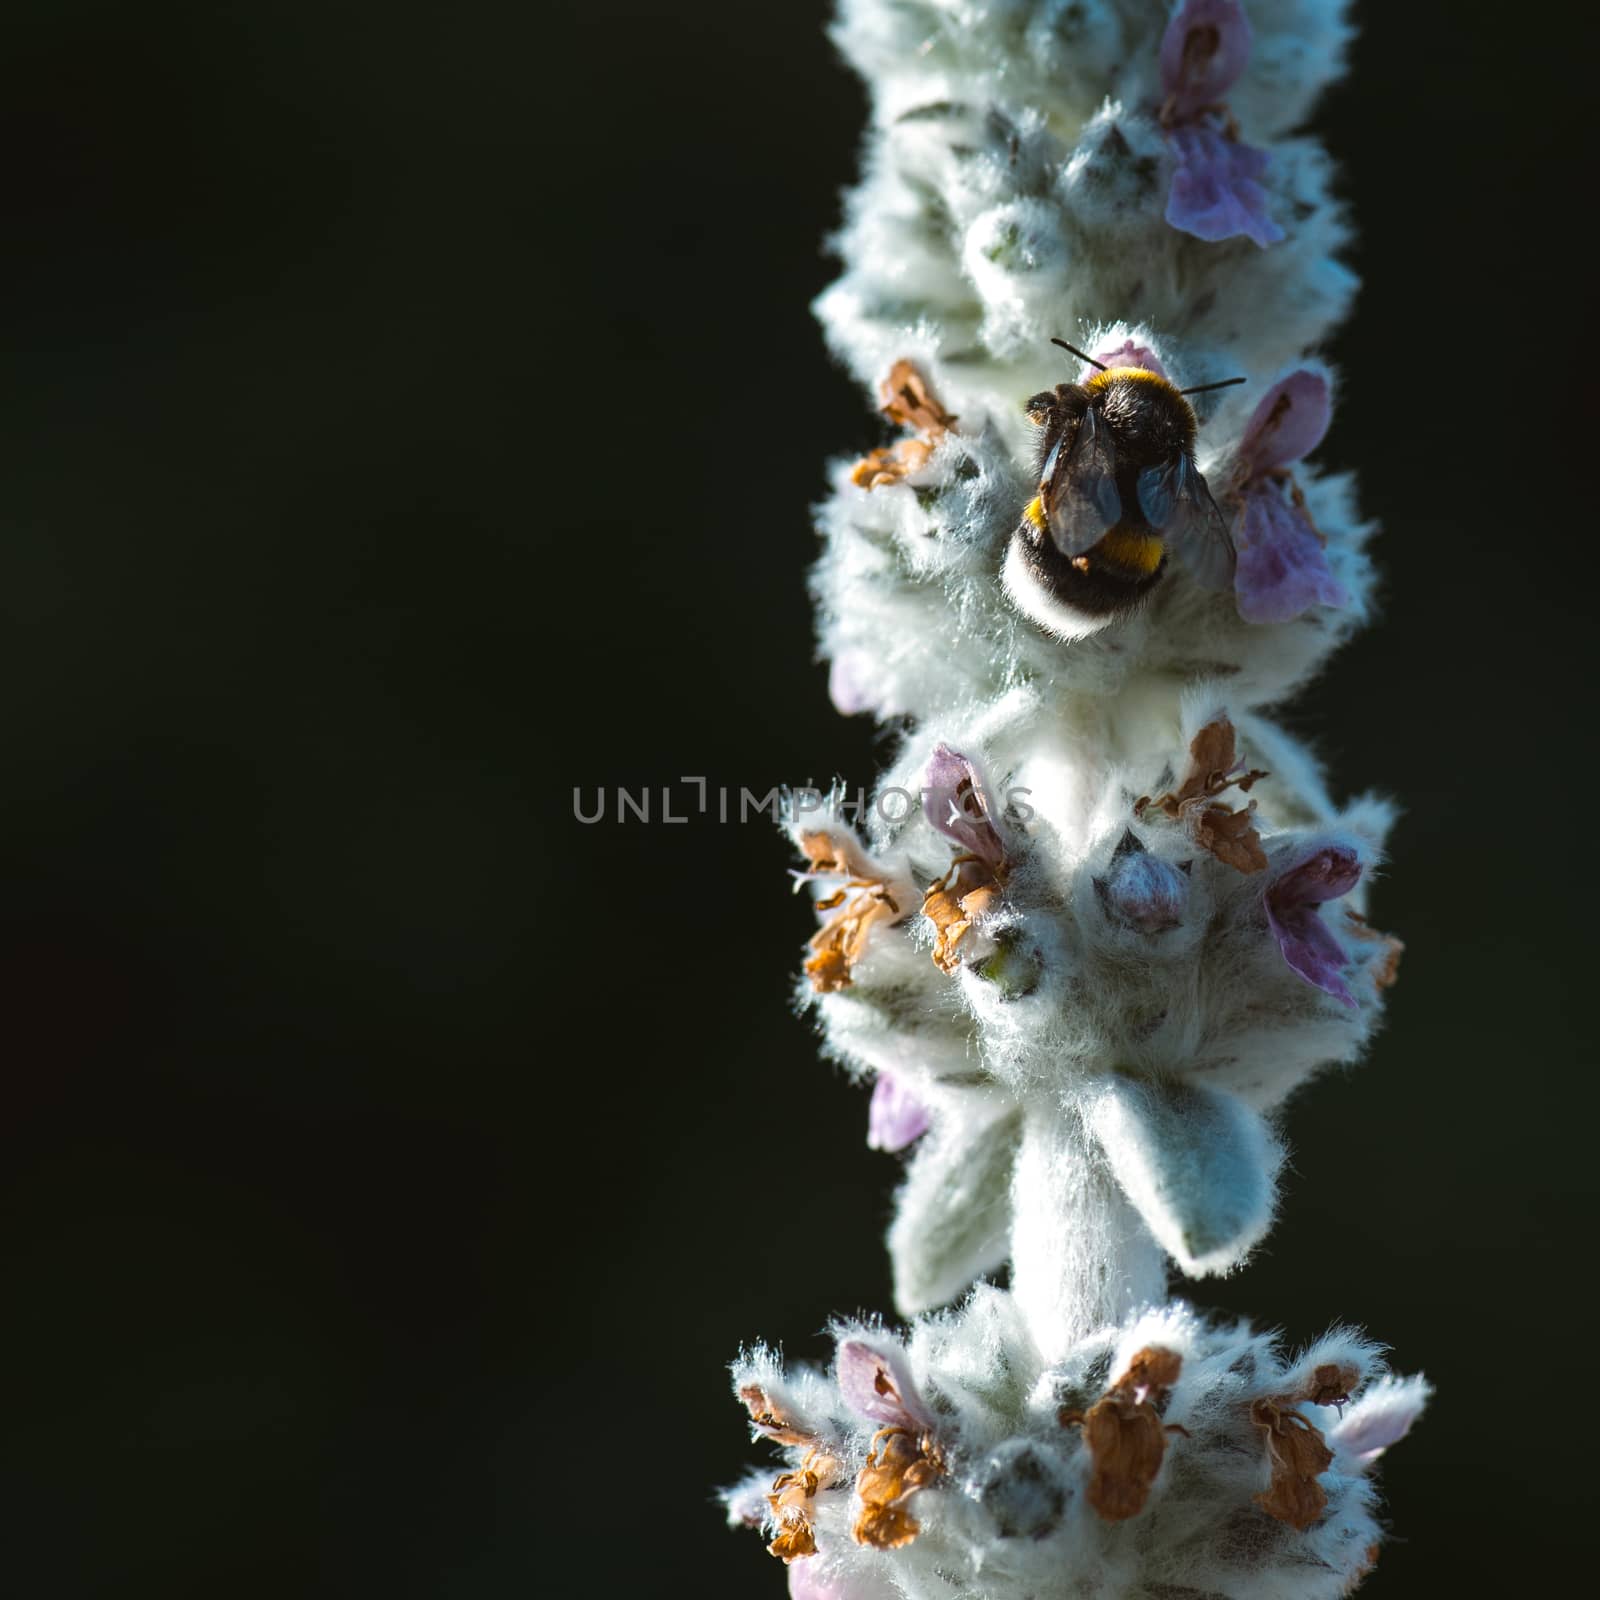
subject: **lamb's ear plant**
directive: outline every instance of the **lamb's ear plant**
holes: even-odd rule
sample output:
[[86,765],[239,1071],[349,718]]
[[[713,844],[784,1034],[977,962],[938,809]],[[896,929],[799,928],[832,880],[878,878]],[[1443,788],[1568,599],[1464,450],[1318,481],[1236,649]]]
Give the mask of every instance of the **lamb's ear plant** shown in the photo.
[[1358,1057],[1376,1027],[1401,947],[1365,915],[1392,811],[1379,797],[1334,801],[1315,757],[1267,716],[1368,617],[1373,579],[1352,481],[1309,462],[1328,426],[1336,379],[1317,352],[1351,300],[1346,223],[1321,148],[1293,132],[1340,66],[1348,30],[1333,0],[844,0],[834,37],[871,88],[873,131],[837,246],[846,270],[816,306],[833,352],[879,400],[897,435],[863,461],[837,464],[812,583],[835,704],[906,729],[872,803],[853,821],[834,805],[795,821],[793,837],[820,918],[799,985],[831,1056],[871,1087],[870,1142],[908,1155],[889,1241],[900,1324],[841,1322],[831,1368],[790,1365],[756,1345],[733,1368],[754,1431],[787,1457],[726,1496],[731,1519],[760,1528],[796,1596],[813,1600],[1332,1597],[1352,1592],[1379,1554],[1372,1467],[1423,1409],[1427,1384],[1387,1374],[1376,1345],[1344,1326],[1294,1355],[1267,1334],[1168,1299],[1169,1279],[1233,1272],[1271,1228],[1284,1149],[1274,1114],[1311,1073]]

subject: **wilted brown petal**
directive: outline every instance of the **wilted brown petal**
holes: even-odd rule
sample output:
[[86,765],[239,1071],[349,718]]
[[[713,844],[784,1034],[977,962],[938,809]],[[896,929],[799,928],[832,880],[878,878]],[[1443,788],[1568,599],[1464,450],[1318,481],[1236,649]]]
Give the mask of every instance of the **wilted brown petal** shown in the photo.
[[871,863],[850,837],[818,830],[802,833],[798,842],[807,864],[807,876],[870,876]]
[[1156,1408],[1179,1375],[1182,1359],[1177,1353],[1159,1346],[1141,1348],[1120,1378],[1086,1414],[1063,1410],[1059,1419],[1063,1425],[1081,1424],[1093,1464],[1086,1498],[1103,1520],[1120,1521],[1136,1515],[1144,1506],[1164,1458],[1167,1430]]
[[815,952],[804,964],[803,969],[810,980],[814,991],[820,993],[829,993],[848,987],[852,981],[850,965],[842,950],[836,947],[829,947]]
[[933,453],[934,445],[920,439],[904,439],[891,446],[876,448],[854,465],[851,471],[851,479],[854,484],[868,490],[897,482],[922,468]]
[[881,409],[891,420],[929,436],[940,437],[955,425],[957,417],[947,413],[934,396],[926,378],[912,361],[903,358],[894,364],[880,388]]
[[787,1563],[817,1554],[813,1527],[806,1513],[789,1508],[778,1511],[780,1530],[767,1546],[769,1554]]
[[747,1384],[740,1388],[739,1397],[747,1407],[753,1424],[767,1437],[783,1445],[801,1447],[815,1446],[818,1442],[815,1436],[801,1429],[770,1399],[759,1385]]
[[1319,1521],[1327,1505],[1327,1493],[1316,1480],[1333,1462],[1333,1453],[1326,1445],[1319,1430],[1296,1409],[1265,1398],[1252,1404],[1251,1419],[1264,1432],[1271,1471],[1270,1488],[1254,1497],[1254,1503],[1271,1516],[1303,1532]]
[[1135,1515],[1143,1508],[1164,1456],[1167,1435],[1153,1407],[1112,1397],[1098,1402],[1084,1418],[1084,1434],[1094,1463],[1087,1493],[1089,1502],[1104,1520],[1119,1521]]
[[1360,1370],[1352,1364],[1327,1363],[1315,1368],[1303,1392],[1293,1398],[1306,1400],[1321,1406],[1342,1405],[1349,1400],[1351,1392],[1359,1380]]
[[989,912],[998,902],[1000,895],[998,880],[990,869],[975,857],[957,858],[950,873],[929,887],[920,910],[933,925],[936,933],[933,958],[943,973],[952,974],[959,970],[961,962],[957,949],[977,918]]
[[879,923],[897,921],[901,912],[877,869],[852,840],[818,831],[801,835],[799,843],[807,862],[806,878],[847,875],[843,888],[815,902],[815,910],[835,912],[808,944],[812,953],[803,966],[816,992],[826,993],[847,987],[853,980],[853,967],[863,956],[869,931]]
[[1122,1376],[1113,1387],[1115,1391],[1136,1397],[1141,1390],[1146,1392],[1143,1397],[1157,1404],[1176,1382],[1182,1368],[1182,1358],[1178,1353],[1164,1347],[1146,1346],[1137,1352]]
[[921,1525],[901,1505],[864,1507],[852,1530],[855,1542],[882,1550],[895,1549],[911,1542],[920,1531]]
[[768,1498],[779,1526],[779,1532],[768,1546],[769,1553],[787,1563],[816,1554],[816,1547],[811,1517],[811,1503],[819,1486],[817,1475],[809,1470],[781,1474],[774,1482],[772,1494]]
[[1224,715],[1203,726],[1190,742],[1190,770],[1179,793],[1180,800],[1199,793],[1214,794],[1217,790],[1211,786],[1219,776],[1232,771],[1235,763],[1236,742],[1235,731],[1230,719]]
[[773,1483],[773,1492],[767,1497],[780,1530],[767,1547],[769,1553],[787,1563],[814,1555],[816,1548],[812,1518],[813,1502],[818,1490],[837,1480],[839,1461],[819,1450],[809,1451],[800,1470],[780,1474]]
[[1263,870],[1268,863],[1253,819],[1254,801],[1241,812],[1214,802],[1215,797],[1233,785],[1246,792],[1268,773],[1258,769],[1245,769],[1235,764],[1236,734],[1230,720],[1224,715],[1203,726],[1190,743],[1190,767],[1179,789],[1158,797],[1141,797],[1133,809],[1138,817],[1153,809],[1184,825],[1197,845],[1243,874]]
[[[853,980],[853,968],[864,954],[868,933],[876,924],[896,920],[897,907],[881,882],[864,884],[810,941],[811,954],[804,968],[817,992],[828,992],[848,986]],[[852,887],[859,887],[853,879]]]
[[881,1429],[856,1480],[856,1491],[863,1505],[852,1532],[857,1543],[890,1550],[910,1542],[920,1530],[920,1524],[906,1511],[905,1501],[917,1490],[935,1481],[945,1470],[936,1446],[930,1436],[917,1437],[903,1427]]
[[1263,870],[1268,864],[1253,817],[1254,801],[1244,811],[1236,812],[1223,805],[1209,805],[1190,819],[1190,830],[1195,842],[1225,864],[1245,874]]
[[851,477],[855,484],[868,490],[898,481],[924,467],[936,447],[958,419],[946,412],[933,395],[926,379],[912,361],[896,361],[881,389],[882,411],[899,425],[912,429],[916,436],[873,450],[852,468]]

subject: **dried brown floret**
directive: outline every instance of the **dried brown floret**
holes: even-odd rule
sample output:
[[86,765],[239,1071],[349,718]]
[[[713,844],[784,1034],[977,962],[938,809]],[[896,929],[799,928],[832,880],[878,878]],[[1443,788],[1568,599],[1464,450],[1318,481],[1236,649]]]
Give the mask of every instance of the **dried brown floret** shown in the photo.
[[947,974],[955,973],[961,964],[957,948],[971,929],[975,920],[992,909],[999,899],[1000,887],[996,874],[976,856],[958,856],[945,876],[930,886],[925,895],[921,910],[935,928],[934,962]]
[[798,1470],[781,1474],[775,1479],[769,1500],[779,1531],[767,1547],[769,1553],[787,1563],[814,1555],[817,1550],[813,1523],[814,1499],[819,1490],[828,1486],[837,1478],[839,1462],[820,1450],[811,1450]]
[[1293,1406],[1271,1399],[1259,1399],[1251,1406],[1251,1420],[1265,1435],[1271,1474],[1270,1488],[1254,1496],[1254,1502],[1269,1515],[1303,1532],[1319,1521],[1327,1505],[1327,1493],[1316,1479],[1333,1463],[1333,1452],[1327,1447],[1319,1430]]
[[1157,1407],[1180,1374],[1181,1356],[1158,1345],[1141,1348],[1119,1379],[1087,1413],[1065,1409],[1058,1414],[1062,1426],[1081,1424],[1093,1465],[1086,1497],[1099,1515],[1107,1521],[1122,1521],[1137,1514],[1144,1506],[1164,1458],[1167,1432],[1187,1433],[1180,1426],[1163,1424]]
[[905,1507],[911,1494],[935,1481],[946,1469],[931,1435],[915,1435],[907,1428],[894,1426],[881,1429],[874,1437],[866,1462],[856,1479],[856,1490],[863,1506],[852,1531],[855,1542],[885,1550],[897,1548],[913,1540],[921,1527]]
[[844,887],[816,902],[816,910],[836,912],[808,943],[812,953],[803,966],[815,990],[825,993],[847,987],[853,980],[853,969],[864,953],[868,936],[873,926],[898,920],[901,910],[876,869],[852,841],[820,831],[803,834],[799,842],[808,864],[803,877],[845,876]]
[[1254,821],[1255,801],[1238,811],[1214,798],[1233,785],[1246,792],[1268,773],[1240,766],[1235,759],[1235,730],[1225,714],[1202,727],[1190,743],[1190,768],[1178,790],[1156,797],[1140,797],[1133,810],[1140,818],[1153,809],[1182,824],[1198,846],[1243,874],[1263,870],[1268,864]]
[[894,421],[925,434],[942,433],[954,427],[958,418],[946,412],[934,395],[925,377],[911,360],[901,359],[895,363],[880,387],[881,410]]
[[1244,810],[1235,811],[1225,805],[1211,804],[1197,811],[1190,819],[1190,830],[1195,842],[1225,864],[1245,874],[1261,870],[1268,864],[1253,818],[1254,801]]
[[914,430],[914,436],[897,441],[894,445],[875,449],[853,467],[851,477],[854,483],[868,490],[898,481],[924,466],[943,437],[953,428],[957,418],[947,413],[933,395],[925,377],[911,360],[896,361],[880,390],[882,411],[899,425]]
[[767,1437],[782,1445],[797,1447],[815,1447],[818,1442],[816,1436],[798,1427],[758,1384],[745,1384],[738,1390],[739,1397],[747,1407],[753,1424]]
[[1352,1364],[1327,1363],[1316,1367],[1302,1392],[1291,1399],[1306,1400],[1321,1406],[1341,1406],[1347,1402],[1360,1377],[1359,1369]]

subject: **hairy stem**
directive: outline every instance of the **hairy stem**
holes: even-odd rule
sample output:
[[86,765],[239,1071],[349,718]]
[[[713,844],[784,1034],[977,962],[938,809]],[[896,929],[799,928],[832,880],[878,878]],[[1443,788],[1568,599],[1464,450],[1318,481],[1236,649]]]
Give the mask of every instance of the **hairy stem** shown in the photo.
[[1012,1290],[1043,1356],[1051,1362],[1092,1331],[1125,1321],[1132,1311],[1165,1298],[1166,1273],[1163,1252],[1127,1201],[1092,1139],[1074,1113],[1033,1114],[1026,1119],[1013,1185],[1014,1226]]

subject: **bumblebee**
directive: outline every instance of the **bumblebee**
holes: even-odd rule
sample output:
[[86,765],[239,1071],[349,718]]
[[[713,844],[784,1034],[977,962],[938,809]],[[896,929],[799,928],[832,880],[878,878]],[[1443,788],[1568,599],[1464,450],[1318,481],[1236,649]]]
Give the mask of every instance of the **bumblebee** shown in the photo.
[[1029,502],[1011,542],[1003,574],[1004,586],[1022,611],[1049,630],[1067,639],[1088,635],[1138,606],[1164,575],[1170,550],[1202,586],[1221,589],[1231,586],[1236,557],[1227,526],[1193,460],[1197,420],[1185,396],[1246,381],[1240,377],[1181,391],[1156,373],[1133,367],[1107,367],[1057,339],[1051,341],[1099,370],[1081,384],[1063,384],[1032,397],[1025,407],[1030,420],[1041,429],[1037,495]]

